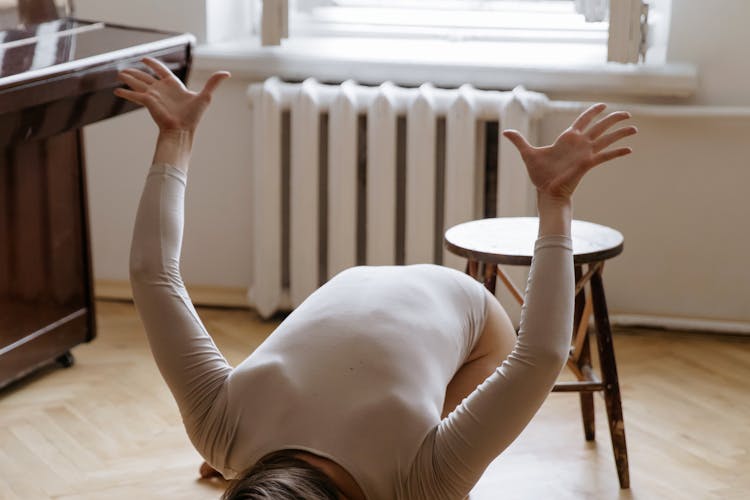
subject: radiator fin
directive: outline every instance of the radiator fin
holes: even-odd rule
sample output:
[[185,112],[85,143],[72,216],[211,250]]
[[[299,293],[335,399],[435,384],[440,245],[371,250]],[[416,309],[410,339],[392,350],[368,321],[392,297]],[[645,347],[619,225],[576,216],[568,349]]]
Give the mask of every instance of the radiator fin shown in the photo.
[[435,261],[434,248],[436,173],[436,122],[435,105],[433,97],[433,88],[429,83],[420,87],[415,100],[407,113],[406,181],[405,230],[405,264],[413,264]]
[[298,304],[319,286],[320,243],[321,229],[318,209],[320,202],[320,164],[317,160],[320,156],[319,146],[320,124],[320,105],[317,94],[317,84],[313,79],[303,83],[292,107],[291,118],[291,138],[290,198],[291,212],[296,215],[290,219],[290,294],[292,303]]
[[394,85],[386,83],[378,88],[377,95],[367,113],[368,126],[367,131],[368,138],[366,184],[367,204],[378,208],[367,210],[366,235],[366,260],[368,265],[387,265],[396,262],[396,226],[397,208],[396,204],[397,130],[397,111]]
[[[446,121],[446,147],[444,221],[444,227],[448,228],[459,223],[483,216],[481,209],[482,192],[479,188],[482,184],[480,150],[478,144],[481,140],[478,133],[477,114],[471,88],[463,85],[457,92],[456,99],[447,112]],[[458,269],[463,263],[463,259],[451,254],[445,254],[444,264]]]
[[[253,162],[253,188],[255,207],[265,207],[264,210],[254,210],[254,280],[253,293],[250,298],[261,315],[266,317],[277,311],[281,307],[282,293],[282,259],[281,242],[282,238],[281,167],[281,118],[282,114],[280,80],[273,78],[258,86],[251,86],[249,94],[258,115],[264,117],[262,122],[254,121]],[[267,187],[274,186],[274,190]]]

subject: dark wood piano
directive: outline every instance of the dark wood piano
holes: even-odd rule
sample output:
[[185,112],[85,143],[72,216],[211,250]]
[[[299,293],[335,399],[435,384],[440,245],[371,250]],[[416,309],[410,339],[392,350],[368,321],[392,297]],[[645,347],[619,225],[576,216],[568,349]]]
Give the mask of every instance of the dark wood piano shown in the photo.
[[117,72],[124,67],[142,67],[141,58],[147,55],[161,59],[185,81],[189,72],[193,36],[133,28],[58,16],[60,12],[52,0],[20,0],[17,10],[0,12],[0,47],[0,389],[43,366],[57,361],[66,367],[73,363],[71,348],[80,343],[91,341],[96,333],[82,126],[137,109],[134,105],[113,96],[112,90],[120,85],[116,78]]

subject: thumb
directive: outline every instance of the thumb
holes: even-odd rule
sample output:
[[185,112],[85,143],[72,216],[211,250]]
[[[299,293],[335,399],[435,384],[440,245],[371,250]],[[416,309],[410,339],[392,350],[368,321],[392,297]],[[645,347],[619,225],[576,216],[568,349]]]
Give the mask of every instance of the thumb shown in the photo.
[[519,151],[522,154],[528,150],[532,148],[532,147],[523,136],[521,133],[516,130],[504,130],[503,134],[506,138],[512,142]]
[[230,73],[226,71],[221,71],[215,73],[209,78],[200,94],[203,97],[210,98],[215,90],[216,90],[222,81],[231,77]]

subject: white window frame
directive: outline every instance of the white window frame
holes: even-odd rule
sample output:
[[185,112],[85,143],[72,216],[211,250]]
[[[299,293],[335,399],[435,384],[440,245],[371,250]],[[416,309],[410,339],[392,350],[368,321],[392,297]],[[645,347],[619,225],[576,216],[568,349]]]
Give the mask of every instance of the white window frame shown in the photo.
[[[637,63],[645,58],[648,38],[648,0],[610,0],[610,17],[607,41],[607,60],[611,62],[630,63]],[[262,0],[262,6],[260,16],[260,24],[261,45],[266,46],[281,45],[282,40],[289,36],[290,13],[289,0]],[[576,0],[578,10],[583,13],[592,4],[586,5],[588,0]],[[389,29],[384,29],[378,33],[367,33],[371,36],[375,35],[385,37],[389,37]],[[585,30],[578,33],[579,41],[585,41]],[[561,40],[548,37],[548,42],[556,42]],[[596,38],[596,31],[591,30],[592,39]],[[430,31],[426,30],[422,36],[430,36]],[[590,0],[593,4],[599,3],[599,0]]]

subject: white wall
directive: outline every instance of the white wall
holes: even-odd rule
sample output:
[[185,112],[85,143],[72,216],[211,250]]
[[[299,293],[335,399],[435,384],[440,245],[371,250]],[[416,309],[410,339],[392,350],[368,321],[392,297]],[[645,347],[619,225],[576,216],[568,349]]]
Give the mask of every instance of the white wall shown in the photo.
[[[730,320],[750,322],[750,234],[748,230],[750,171],[748,145],[750,141],[750,120],[635,117],[642,134],[632,141],[636,154],[593,173],[582,185],[576,201],[576,217],[615,226],[626,235],[625,253],[607,265],[606,280],[611,312]],[[232,80],[219,92],[198,137],[188,193],[183,269],[187,283],[246,287],[252,283],[250,227],[251,219],[251,176],[249,160],[250,115],[243,96],[248,81]],[[87,128],[87,141],[95,275],[97,279],[127,279],[127,251],[138,194],[148,162],[155,133],[144,111]],[[750,60],[744,53],[750,42],[750,31],[743,25],[750,17],[750,3],[745,0],[721,0],[709,2],[674,0],[668,60],[695,63],[700,70],[700,87],[692,103],[710,105],[750,105]],[[545,123],[545,139],[551,139],[570,117],[560,116]],[[191,85],[199,88],[207,75],[195,73]]]
[[218,42],[234,36],[240,36],[250,32],[249,0],[129,0],[125,1],[113,0],[74,0],[75,16],[83,19],[102,20],[126,25],[180,32],[190,32],[195,35],[199,43],[210,42]]
[[[197,136],[187,193],[185,235],[183,245],[183,268],[185,281],[192,284],[245,287],[251,283],[250,258],[252,254],[251,235],[251,200],[249,194],[251,183],[249,136],[249,112],[244,104],[247,82],[230,80],[225,82],[205,117]],[[138,200],[152,155],[157,131],[146,111],[142,110],[87,127],[85,133],[95,279],[126,280],[129,246]],[[192,85],[198,88],[204,83],[204,75],[199,74],[192,77]]]
[[694,101],[701,104],[730,105],[750,105],[750,59],[747,55],[747,50],[750,45],[750,32],[747,27],[750,16],[750,3],[746,0],[715,0],[707,1],[685,0],[672,0],[672,20],[669,46],[667,57],[669,61],[694,63],[700,70],[700,85]]
[[[605,282],[611,309],[616,313],[742,321],[750,321],[750,266],[746,262],[750,249],[750,201],[746,188],[750,182],[749,154],[750,119],[691,119],[644,117],[635,115],[634,120],[641,132],[637,137],[628,141],[635,150],[631,156],[596,169],[583,181],[576,194],[575,217],[616,227],[625,235],[625,249],[622,255],[608,262],[605,268]],[[572,114],[547,119],[544,136],[549,140],[571,121]]]

